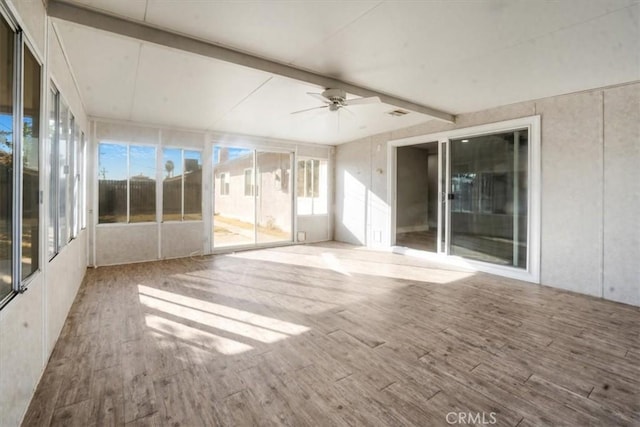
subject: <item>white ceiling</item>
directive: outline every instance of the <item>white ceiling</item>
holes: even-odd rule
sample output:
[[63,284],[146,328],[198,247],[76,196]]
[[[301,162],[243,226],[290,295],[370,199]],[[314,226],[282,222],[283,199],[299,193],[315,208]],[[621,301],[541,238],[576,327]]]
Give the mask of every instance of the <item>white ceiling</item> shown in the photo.
[[[640,79],[640,3],[636,0],[576,0],[542,1],[519,0],[420,1],[350,1],[332,2],[157,0],[73,0],[72,2],[209,41],[457,114],[538,98],[626,82]],[[415,112],[397,119],[384,113],[396,108],[385,104],[353,107],[354,117],[341,111],[338,124],[332,113],[307,113],[293,116],[288,113],[320,104],[304,93],[323,89],[305,83],[60,21],[56,23],[89,113],[95,116],[322,143],[338,143],[423,122],[430,118]]]

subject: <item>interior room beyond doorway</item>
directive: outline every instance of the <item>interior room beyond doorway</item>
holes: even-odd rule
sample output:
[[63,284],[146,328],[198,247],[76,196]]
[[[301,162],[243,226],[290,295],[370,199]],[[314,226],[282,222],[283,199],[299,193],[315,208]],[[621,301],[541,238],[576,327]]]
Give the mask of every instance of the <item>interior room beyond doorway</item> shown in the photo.
[[396,226],[396,245],[431,252],[437,252],[438,202],[438,142],[432,142],[413,146],[397,147],[397,203]]

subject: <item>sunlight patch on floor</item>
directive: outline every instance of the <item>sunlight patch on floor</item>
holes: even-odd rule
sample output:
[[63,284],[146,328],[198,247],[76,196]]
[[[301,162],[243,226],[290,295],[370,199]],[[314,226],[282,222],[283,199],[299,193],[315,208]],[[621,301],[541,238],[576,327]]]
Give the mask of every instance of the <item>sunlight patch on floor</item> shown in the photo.
[[264,343],[272,343],[287,338],[288,335],[227,318],[194,309],[177,304],[141,294],[140,293],[139,298],[141,303],[146,307],[208,327],[217,329]]
[[218,304],[187,296],[142,285],[138,285],[138,291],[141,297],[152,297],[159,301],[163,301],[176,304],[196,310],[200,313],[216,315],[229,319],[288,335],[297,335],[309,331],[308,327],[285,321]]
[[[377,258],[383,256],[394,256],[393,254],[371,251],[371,257],[366,260],[345,257],[341,258],[339,253],[329,252],[324,252],[320,255],[297,253],[288,253],[284,251],[261,250],[241,252],[225,255],[229,257],[261,261],[265,261],[335,271],[335,267],[339,269],[338,273],[349,276],[356,275],[362,275],[375,276],[387,278],[417,281],[439,284],[445,284],[458,281],[474,275],[475,271],[457,271],[447,267],[442,269],[431,266],[397,264]],[[403,283],[397,283],[398,287],[407,285]]]
[[323,259],[326,266],[331,270],[337,272],[346,276],[351,276],[347,269],[343,266],[339,259],[332,253],[325,252],[321,254],[321,258]]
[[204,347],[211,348],[220,353],[226,355],[233,355],[242,353],[254,349],[251,346],[243,343],[190,327],[181,323],[172,321],[152,314],[146,314],[145,319],[146,325],[153,330],[166,334],[172,335],[180,339],[200,345]]

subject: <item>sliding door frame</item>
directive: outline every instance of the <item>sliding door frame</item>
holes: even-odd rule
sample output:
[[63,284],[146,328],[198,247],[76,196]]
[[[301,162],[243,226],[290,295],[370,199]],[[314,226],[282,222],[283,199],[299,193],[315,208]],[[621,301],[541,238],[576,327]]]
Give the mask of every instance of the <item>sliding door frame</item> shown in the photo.
[[[438,141],[439,177],[439,197],[444,198],[445,209],[443,213],[440,205],[438,212],[438,253],[432,255],[441,260],[476,270],[535,283],[540,283],[541,176],[541,158],[540,115],[532,116],[499,122],[389,141],[388,146],[388,202],[391,213],[389,217],[389,241],[392,248],[395,244],[397,205],[397,148],[430,142]],[[526,269],[498,265],[450,255],[451,205],[449,197],[451,185],[450,162],[450,141],[454,139],[469,138],[505,132],[521,130],[527,128],[529,136],[528,159],[528,208],[527,231],[527,258]],[[442,156],[446,156],[446,171],[442,170]],[[445,173],[445,188],[442,190],[442,173]],[[444,236],[444,248],[441,240]]]
[[[225,142],[213,141],[210,146],[213,151],[215,147],[236,148],[240,148],[252,151],[253,185],[254,185],[253,204],[253,243],[216,247],[214,234],[215,220],[213,214],[215,211],[216,197],[215,192],[215,164],[213,164],[213,155],[211,161],[211,185],[210,189],[211,195],[211,226],[209,227],[210,239],[210,250],[212,254],[230,252],[238,250],[255,249],[282,246],[288,246],[294,244],[297,228],[296,222],[295,191],[293,187],[296,182],[295,175],[297,172],[295,168],[296,162],[296,150],[291,147],[287,147],[273,146],[265,144],[246,144],[235,142]],[[259,153],[289,154],[289,167],[290,169],[288,186],[290,194],[290,202],[291,228],[290,239],[285,241],[258,243],[258,226],[257,222],[258,212],[258,194],[261,190],[258,186],[258,166],[257,162]]]

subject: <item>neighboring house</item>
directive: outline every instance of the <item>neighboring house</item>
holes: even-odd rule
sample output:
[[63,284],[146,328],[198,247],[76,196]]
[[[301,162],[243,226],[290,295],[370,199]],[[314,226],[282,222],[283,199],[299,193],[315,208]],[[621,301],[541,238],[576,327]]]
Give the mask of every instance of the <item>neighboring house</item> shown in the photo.
[[227,148],[221,148],[219,162],[214,167],[214,215],[235,219],[248,223],[253,223],[254,209],[256,209],[258,226],[270,229],[275,229],[287,232],[291,231],[292,198],[291,189],[291,155],[280,153],[257,153],[257,180],[253,174],[253,153],[240,156],[233,158],[229,158]]

